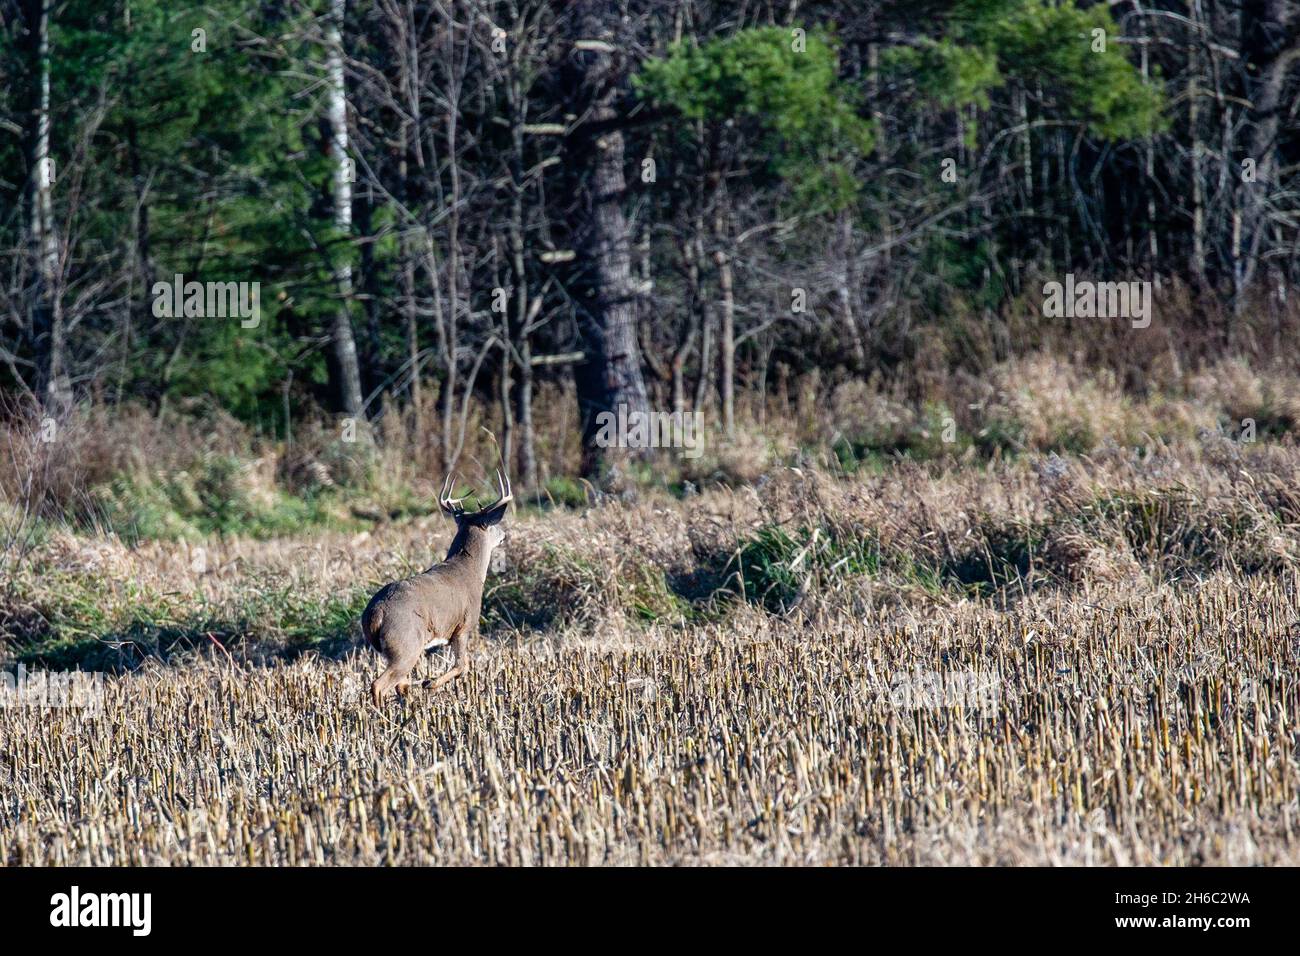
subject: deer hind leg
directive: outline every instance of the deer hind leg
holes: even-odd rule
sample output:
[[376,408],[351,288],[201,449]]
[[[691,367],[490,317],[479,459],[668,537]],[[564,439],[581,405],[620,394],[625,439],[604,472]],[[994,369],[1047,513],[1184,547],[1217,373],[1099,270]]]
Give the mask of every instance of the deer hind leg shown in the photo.
[[391,690],[396,689],[398,693],[405,695],[410,685],[409,675],[420,659],[420,652],[416,644],[417,650],[413,653],[404,653],[400,656],[390,659],[388,666],[372,683],[371,692],[372,700],[378,707]]
[[440,689],[448,683],[467,672],[469,668],[469,627],[462,627],[455,634],[450,642],[454,656],[454,664],[449,670],[436,678],[425,682],[424,686],[432,692]]

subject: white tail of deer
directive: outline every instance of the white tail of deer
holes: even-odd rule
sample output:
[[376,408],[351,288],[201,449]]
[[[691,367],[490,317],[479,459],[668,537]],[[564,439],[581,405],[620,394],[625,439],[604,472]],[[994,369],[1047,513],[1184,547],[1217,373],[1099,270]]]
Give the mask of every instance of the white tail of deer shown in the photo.
[[458,529],[444,561],[415,576],[383,586],[372,598],[362,616],[362,629],[368,643],[381,654],[388,665],[372,684],[370,695],[377,706],[392,689],[404,694],[410,686],[409,675],[427,649],[450,643],[456,660],[450,669],[427,685],[435,691],[469,670],[472,640],[477,636],[483,590],[493,550],[505,539],[501,523],[513,497],[508,478],[497,470],[499,497],[494,504],[470,513],[461,508],[461,499],[450,498],[454,475],[448,476],[439,498],[440,508],[455,521]]

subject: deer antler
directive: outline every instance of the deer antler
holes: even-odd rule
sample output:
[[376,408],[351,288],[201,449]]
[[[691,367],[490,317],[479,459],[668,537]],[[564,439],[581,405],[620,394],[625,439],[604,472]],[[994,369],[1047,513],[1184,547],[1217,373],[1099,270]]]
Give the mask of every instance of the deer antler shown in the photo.
[[487,508],[481,509],[485,511],[491,510],[509,502],[513,499],[513,495],[509,479],[500,468],[496,468],[496,474],[499,490],[499,496],[498,500]]
[[453,471],[445,480],[438,501],[440,508],[451,517],[456,517],[463,514],[464,510],[461,504],[464,498],[451,498],[450,493],[453,489],[455,475]]
[[462,517],[470,517],[485,514],[511,501],[513,497],[509,478],[498,468],[496,474],[499,492],[498,500],[489,505],[478,509],[472,513],[466,513],[461,504],[464,498],[451,498],[450,493],[453,488],[455,476],[454,472],[446,478],[438,502],[442,510],[453,518]]

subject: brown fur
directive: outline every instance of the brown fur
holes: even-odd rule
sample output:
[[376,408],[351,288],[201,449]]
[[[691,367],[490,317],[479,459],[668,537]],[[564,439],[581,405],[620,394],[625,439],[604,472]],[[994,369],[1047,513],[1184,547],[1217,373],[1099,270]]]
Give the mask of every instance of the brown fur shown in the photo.
[[450,643],[455,659],[452,668],[426,685],[435,691],[469,670],[472,641],[477,635],[483,589],[493,549],[505,538],[500,524],[510,501],[507,482],[502,481],[502,498],[496,504],[474,513],[461,512],[456,502],[446,497],[446,488],[440,504],[455,519],[458,529],[444,561],[413,577],[385,585],[372,598],[362,616],[362,630],[368,643],[385,659],[387,666],[371,685],[372,700],[378,706],[392,689],[403,695],[410,687],[410,674],[426,650]]

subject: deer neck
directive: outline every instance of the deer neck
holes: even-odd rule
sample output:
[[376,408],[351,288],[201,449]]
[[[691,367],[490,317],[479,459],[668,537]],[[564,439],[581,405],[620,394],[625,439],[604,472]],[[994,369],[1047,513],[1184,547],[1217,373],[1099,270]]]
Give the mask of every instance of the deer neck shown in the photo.
[[485,581],[491,557],[491,548],[480,530],[466,526],[458,529],[443,563],[452,564],[469,569],[480,584]]

